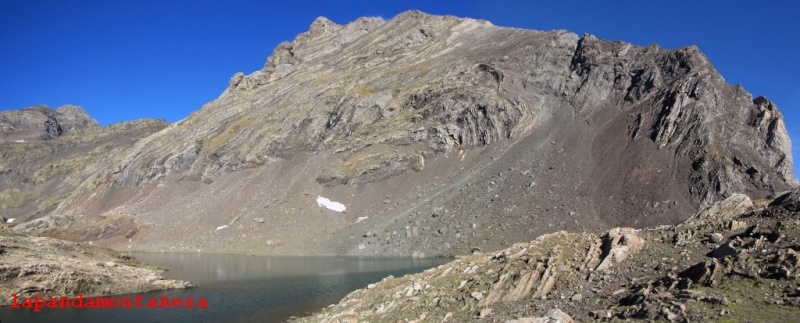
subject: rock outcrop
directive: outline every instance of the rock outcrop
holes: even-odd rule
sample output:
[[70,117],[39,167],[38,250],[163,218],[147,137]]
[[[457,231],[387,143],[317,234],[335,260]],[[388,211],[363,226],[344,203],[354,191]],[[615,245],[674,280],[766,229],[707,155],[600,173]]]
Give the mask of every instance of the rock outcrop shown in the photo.
[[140,263],[131,257],[109,249],[90,245],[86,243],[77,243],[42,237],[32,237],[11,233],[4,228],[0,228],[0,293],[0,305],[10,305],[13,301],[12,294],[16,294],[20,299],[25,298],[41,297],[47,299],[51,297],[74,297],[81,293],[86,297],[117,294],[138,293],[170,289],[196,287],[191,282],[163,279],[160,275],[161,269]]
[[[120,217],[143,225],[148,235],[133,238],[131,248],[280,253],[430,255],[466,254],[473,248],[496,250],[554,230],[594,231],[618,226],[641,227],[680,223],[698,210],[739,192],[755,198],[771,197],[797,184],[792,172],[791,146],[780,111],[767,98],[752,98],[743,88],[727,84],[709,61],[694,45],[669,51],[654,45],[643,47],[560,30],[547,32],[498,27],[486,21],[409,11],[388,20],[364,17],[343,26],[319,17],[306,32],[277,46],[261,70],[248,74],[236,73],[221,96],[186,118],[140,140],[95,171],[66,201],[37,215],[83,216],[84,231],[103,232],[103,219]],[[314,196],[322,196],[346,205],[346,214],[317,208]],[[241,220],[236,230],[214,230]]]
[[[507,322],[598,321],[636,319],[680,322],[697,321],[784,321],[799,314],[800,294],[800,256],[797,252],[800,226],[797,201],[787,204],[775,203],[786,199],[752,201],[744,195],[734,195],[697,213],[692,219],[674,227],[665,227],[638,231],[616,228],[601,237],[592,234],[560,232],[541,236],[530,243],[520,243],[497,252],[468,256],[418,274],[398,278],[390,277],[350,294],[341,301],[299,322],[372,322],[376,321],[449,322],[476,321]],[[631,251],[623,257],[618,256],[621,250]],[[613,266],[603,266],[612,259]]]
[[[420,321],[465,321],[497,315],[493,308],[512,308],[526,299],[548,299],[577,287],[579,282],[607,269],[639,251],[644,243],[631,228],[617,228],[601,236],[585,233],[580,234],[561,232],[541,236],[529,243],[518,243],[511,247],[492,254],[479,254],[465,257],[448,264],[421,273],[400,278],[389,278],[348,295],[340,304],[326,308],[323,313],[309,319],[316,322],[333,322],[348,317],[369,321],[396,321],[405,319]],[[639,246],[630,249],[621,257],[619,250],[624,241],[630,242],[625,246]],[[577,301],[583,296],[569,295]]]

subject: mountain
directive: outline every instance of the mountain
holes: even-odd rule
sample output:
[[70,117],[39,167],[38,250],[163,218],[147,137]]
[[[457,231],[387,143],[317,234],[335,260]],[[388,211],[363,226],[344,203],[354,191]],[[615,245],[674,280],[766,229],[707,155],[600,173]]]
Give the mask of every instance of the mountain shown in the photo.
[[58,137],[71,131],[89,127],[98,127],[97,121],[91,118],[81,107],[70,105],[65,105],[55,109],[51,109],[45,105],[40,105],[26,108],[21,110],[12,110],[0,112],[0,142],[17,141],[21,141],[32,138],[37,138],[46,139]]
[[46,106],[38,106],[17,110],[0,112],[0,214],[7,219],[13,219],[14,224],[43,217],[54,210],[80,187],[81,183],[112,162],[115,156],[129,148],[134,142],[165,127],[165,121],[143,120],[101,127],[81,107],[67,105],[52,110]]
[[654,45],[643,47],[560,30],[546,32],[493,26],[491,22],[408,11],[389,20],[362,18],[342,26],[320,17],[292,41],[278,45],[262,69],[247,75],[236,73],[221,96],[185,118],[118,150],[85,174],[79,187],[38,218],[16,226],[14,230],[44,233],[75,240],[95,240],[114,247],[148,250],[193,250],[289,254],[370,254],[424,256],[465,254],[474,249],[495,250],[556,230],[598,231],[617,226],[648,227],[682,222],[701,208],[740,192],[756,198],[772,197],[798,184],[792,173],[791,144],[779,109],[765,97],[754,98],[740,86],[728,85],[696,46],[667,50]]

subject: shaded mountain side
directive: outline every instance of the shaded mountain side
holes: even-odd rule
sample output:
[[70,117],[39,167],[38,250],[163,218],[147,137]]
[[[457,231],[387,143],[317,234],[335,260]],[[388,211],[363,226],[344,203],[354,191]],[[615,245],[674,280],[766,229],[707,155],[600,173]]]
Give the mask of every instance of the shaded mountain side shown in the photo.
[[428,322],[554,322],[535,318],[558,314],[566,322],[606,321],[636,319],[678,322],[701,321],[760,322],[783,322],[800,314],[800,285],[800,255],[797,251],[800,237],[800,192],[796,189],[779,199],[753,201],[743,194],[736,194],[701,211],[682,224],[644,231],[627,228],[614,228],[602,234],[559,232],[543,235],[530,242],[521,242],[502,250],[465,256],[421,273],[399,277],[389,277],[349,294],[337,304],[331,305],[308,317],[294,322],[363,322],[386,321]]
[[[743,88],[727,84],[696,46],[667,50],[654,45],[643,47],[560,31],[544,32],[494,26],[487,21],[426,14],[410,10],[387,21],[377,18],[362,18],[343,26],[319,17],[306,32],[276,48],[262,69],[248,75],[237,73],[219,98],[165,129],[139,141],[87,181],[51,214],[78,223],[63,236],[84,240],[100,239],[113,246],[144,249],[213,250],[244,252],[336,254],[450,255],[467,253],[473,248],[496,249],[555,230],[591,231],[619,225],[640,227],[680,223],[700,208],[738,192],[760,199],[797,185],[792,172],[791,146],[780,111],[764,97],[754,99]],[[345,204],[347,213],[339,213],[317,206],[317,195]],[[125,219],[123,224],[109,223],[109,219]]]
[[[85,181],[113,162],[114,158],[138,140],[164,128],[167,124],[163,121],[145,120],[121,123],[99,128],[94,120],[87,126],[68,126],[70,122],[59,118],[55,121],[63,131],[58,136],[47,134],[0,142],[0,214],[7,218],[14,218],[16,223],[39,218],[50,213]],[[24,115],[46,111],[39,107],[14,111],[6,111],[1,118],[11,115]],[[12,138],[23,129],[19,122],[16,129],[2,132]],[[46,110],[49,114],[58,115],[66,108],[62,107],[56,110]],[[28,130],[45,131],[29,125]],[[73,109],[83,109],[69,106]]]

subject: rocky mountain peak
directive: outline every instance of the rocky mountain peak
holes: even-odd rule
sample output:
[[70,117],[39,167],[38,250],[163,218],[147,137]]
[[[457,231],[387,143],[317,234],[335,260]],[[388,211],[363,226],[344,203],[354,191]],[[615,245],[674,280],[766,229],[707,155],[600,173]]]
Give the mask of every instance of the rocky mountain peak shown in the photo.
[[306,33],[309,37],[316,37],[321,35],[325,35],[339,30],[343,27],[330,20],[325,17],[320,16],[313,21]]
[[19,110],[12,110],[0,112],[0,140],[23,140],[35,138],[41,138],[45,139],[58,137],[65,133],[88,127],[94,127],[98,126],[98,122],[89,116],[82,107],[71,105],[65,105],[52,110],[46,105],[39,105],[26,108]]

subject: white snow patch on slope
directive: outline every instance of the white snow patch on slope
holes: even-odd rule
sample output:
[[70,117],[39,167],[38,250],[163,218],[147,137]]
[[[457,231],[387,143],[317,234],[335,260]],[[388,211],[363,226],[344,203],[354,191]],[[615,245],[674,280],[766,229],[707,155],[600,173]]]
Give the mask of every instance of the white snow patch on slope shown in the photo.
[[317,196],[316,201],[318,205],[318,206],[327,208],[336,212],[342,212],[346,210],[346,208],[344,204],[337,202],[332,201],[327,198],[321,196]]
[[216,230],[220,230],[224,229],[228,227],[228,225],[222,225],[224,226],[220,226],[216,228]]

